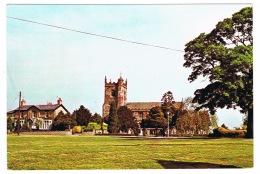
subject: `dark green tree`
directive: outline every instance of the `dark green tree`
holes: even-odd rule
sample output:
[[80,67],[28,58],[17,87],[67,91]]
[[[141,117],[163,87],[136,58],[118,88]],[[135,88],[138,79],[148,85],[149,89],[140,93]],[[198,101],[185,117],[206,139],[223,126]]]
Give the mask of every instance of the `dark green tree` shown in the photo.
[[97,114],[96,112],[90,119],[90,122],[95,122],[99,124],[101,124],[102,120],[102,119],[101,115]]
[[157,134],[157,130],[158,128],[162,128],[163,130],[163,134],[165,130],[165,129],[167,126],[167,118],[165,118],[165,116],[161,108],[162,107],[157,106],[152,108],[151,107],[151,111],[150,109],[148,116],[147,114],[146,120],[144,120],[144,124],[146,121],[147,126],[153,128],[155,128],[156,132],[156,136]]
[[198,103],[197,110],[204,108],[208,108],[211,112],[212,116],[216,112],[217,108],[240,108],[241,113],[247,113],[248,117],[247,132],[246,136],[253,139],[253,37],[252,33],[253,29],[252,8],[250,7],[242,8],[238,13],[233,14],[231,18],[227,18],[217,24],[215,28],[208,34],[203,33],[193,40],[186,44],[184,59],[185,59],[184,67],[189,67],[193,69],[188,79],[191,82],[195,81],[200,75],[208,79],[209,83],[205,88],[197,89],[194,94],[193,102]]
[[117,102],[113,101],[110,103],[110,107],[108,119],[107,124],[108,122],[108,132],[111,133],[118,133],[118,121],[117,108],[116,103]]
[[90,113],[89,109],[85,108],[82,104],[79,109],[75,110],[73,114],[75,113],[76,115],[76,121],[78,126],[86,126],[87,128],[89,121],[90,123],[90,120],[92,116],[91,111]]
[[179,109],[174,107],[175,100],[171,91],[167,91],[169,92],[164,93],[161,100],[162,102],[161,104],[161,108],[163,112],[165,118],[166,118],[167,120],[169,115],[170,125],[171,127],[175,125],[176,121],[177,118],[173,119],[175,118],[172,118],[176,115],[176,117],[178,116],[176,114],[175,114],[178,110]]
[[71,124],[70,126],[71,130],[74,126],[77,126],[77,116],[75,110],[71,116]]
[[126,132],[127,132],[130,127],[132,130],[136,130],[138,129],[138,125],[137,121],[133,115],[132,111],[126,106],[122,106],[118,109],[117,114],[118,112],[118,124],[119,130]]
[[167,107],[165,108],[170,107],[168,108],[172,107],[175,102],[173,95],[171,91],[167,91],[169,92],[164,93],[162,99],[161,98],[162,103],[162,107]]
[[61,130],[61,131],[69,128],[71,124],[71,120],[72,120],[70,115],[69,113],[65,114],[61,111],[60,111],[56,117],[55,116],[54,121],[52,125],[52,130]]

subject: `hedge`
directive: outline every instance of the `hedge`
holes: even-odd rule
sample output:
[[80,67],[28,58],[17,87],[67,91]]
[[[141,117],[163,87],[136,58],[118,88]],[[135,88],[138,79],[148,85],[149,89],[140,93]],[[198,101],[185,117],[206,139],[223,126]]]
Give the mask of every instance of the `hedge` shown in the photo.
[[208,135],[211,137],[244,137],[246,133],[246,130],[229,130],[222,127],[218,127],[218,128],[213,129],[213,133]]

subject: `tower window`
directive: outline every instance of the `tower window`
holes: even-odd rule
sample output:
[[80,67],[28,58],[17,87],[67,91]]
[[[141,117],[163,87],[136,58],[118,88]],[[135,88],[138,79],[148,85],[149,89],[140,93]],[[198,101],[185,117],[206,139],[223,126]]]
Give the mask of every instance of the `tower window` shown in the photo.
[[116,95],[116,91],[113,89],[111,93],[111,94],[114,98]]

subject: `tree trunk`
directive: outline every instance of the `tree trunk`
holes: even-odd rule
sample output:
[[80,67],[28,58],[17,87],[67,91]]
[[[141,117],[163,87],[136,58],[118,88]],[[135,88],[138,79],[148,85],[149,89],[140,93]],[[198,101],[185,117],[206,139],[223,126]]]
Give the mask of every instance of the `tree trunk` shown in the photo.
[[248,120],[247,129],[246,138],[253,138],[253,108],[249,109],[248,110]]

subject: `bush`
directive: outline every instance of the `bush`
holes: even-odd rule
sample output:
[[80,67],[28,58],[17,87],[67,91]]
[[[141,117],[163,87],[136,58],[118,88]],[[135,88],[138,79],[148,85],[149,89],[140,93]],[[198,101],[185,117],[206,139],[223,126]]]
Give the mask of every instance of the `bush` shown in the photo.
[[218,127],[218,128],[213,129],[213,134],[208,135],[211,137],[244,137],[246,133],[246,130],[229,130],[222,127]]
[[78,133],[82,133],[82,127],[80,126],[74,126],[72,130],[72,132],[73,134]]
[[[87,128],[83,130],[89,131],[93,131],[94,129],[97,130],[101,130],[101,125],[95,122],[89,122],[87,127],[85,127]],[[108,125],[103,123],[103,130],[107,130],[108,126]]]
[[101,130],[101,126],[95,122],[89,122],[87,128],[86,126],[86,131],[93,131],[95,129],[99,130],[100,128]]

